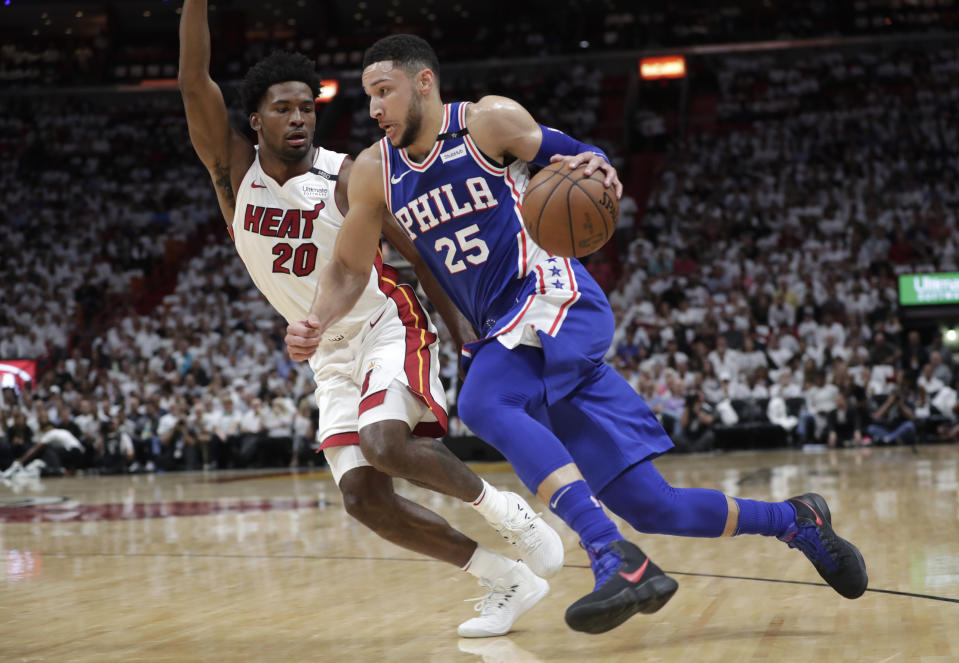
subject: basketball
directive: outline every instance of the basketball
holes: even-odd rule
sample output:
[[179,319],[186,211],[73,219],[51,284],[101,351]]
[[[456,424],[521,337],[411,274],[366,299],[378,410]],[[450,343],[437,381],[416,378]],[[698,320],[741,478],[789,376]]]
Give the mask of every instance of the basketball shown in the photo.
[[531,179],[525,193],[522,211],[525,226],[535,243],[554,255],[568,257],[581,257],[594,252],[604,245],[614,232],[618,215],[618,202],[614,189],[604,187],[605,172],[596,169],[589,177],[584,175],[585,169],[581,166],[571,171],[564,161],[558,161],[545,167]]

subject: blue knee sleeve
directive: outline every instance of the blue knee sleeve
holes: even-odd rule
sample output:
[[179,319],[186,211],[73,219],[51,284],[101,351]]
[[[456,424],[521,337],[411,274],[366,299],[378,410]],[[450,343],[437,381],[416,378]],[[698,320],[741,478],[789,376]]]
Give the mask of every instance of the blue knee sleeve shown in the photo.
[[640,532],[697,537],[719,537],[723,533],[728,513],[728,505],[724,494],[716,490],[693,488],[674,488],[665,481],[651,461],[643,461],[629,468],[607,485],[599,494],[600,500],[611,510]]
[[543,362],[542,351],[538,348],[521,346],[510,351],[495,340],[482,345],[472,360],[469,372],[457,401],[459,416],[468,428],[499,451],[509,462],[520,479],[531,492],[536,493],[539,485],[558,468],[574,461],[563,444],[543,422],[548,422],[545,406],[545,388],[542,377]]

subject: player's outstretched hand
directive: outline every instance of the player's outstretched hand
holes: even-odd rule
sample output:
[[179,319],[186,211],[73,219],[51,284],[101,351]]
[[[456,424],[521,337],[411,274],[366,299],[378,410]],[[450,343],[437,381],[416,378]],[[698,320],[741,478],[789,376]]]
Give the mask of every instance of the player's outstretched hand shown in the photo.
[[585,152],[572,156],[555,154],[551,156],[550,162],[565,161],[571,170],[585,164],[584,174],[587,176],[598,170],[602,171],[605,175],[604,186],[608,188],[612,187],[615,191],[617,199],[621,198],[623,190],[623,186],[614,167],[604,159],[593,152]]
[[287,333],[284,339],[291,359],[298,362],[308,360],[315,352],[322,339],[322,335],[318,321],[311,317],[305,320],[290,323],[287,328]]

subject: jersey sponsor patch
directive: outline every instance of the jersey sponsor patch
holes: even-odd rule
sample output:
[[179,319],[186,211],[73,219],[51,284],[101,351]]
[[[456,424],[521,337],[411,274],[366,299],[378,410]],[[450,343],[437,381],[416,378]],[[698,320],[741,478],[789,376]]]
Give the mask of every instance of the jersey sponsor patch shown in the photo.
[[462,144],[454,148],[441,153],[440,156],[441,160],[445,163],[466,156],[467,152],[465,146]]
[[307,184],[303,184],[302,189],[303,195],[310,199],[318,199],[327,197],[329,194],[329,188],[325,186],[312,183]]

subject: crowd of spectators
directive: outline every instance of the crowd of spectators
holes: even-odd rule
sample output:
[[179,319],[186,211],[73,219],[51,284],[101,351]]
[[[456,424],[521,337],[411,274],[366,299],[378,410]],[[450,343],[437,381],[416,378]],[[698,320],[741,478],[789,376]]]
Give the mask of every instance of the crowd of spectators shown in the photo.
[[618,315],[617,339],[608,357],[650,402],[679,438],[685,436],[693,402],[708,404],[710,424],[776,423],[796,441],[836,444],[955,438],[956,374],[953,356],[937,329],[903,328],[897,304],[897,274],[909,272],[957,271],[959,196],[959,129],[957,118],[959,50],[932,51],[832,52],[721,58],[713,63],[719,86],[717,130],[690,135],[670,156],[648,204],[638,237],[631,245],[622,276],[608,295]]
[[[720,86],[716,132],[692,134],[670,154],[635,231],[620,233],[621,251],[593,256],[586,265],[606,288],[617,319],[616,337],[607,358],[656,411],[681,450],[708,450],[752,431],[782,443],[858,444],[957,439],[956,359],[938,331],[904,328],[896,307],[897,272],[956,270],[957,250],[957,50],[924,52],[865,52],[717,58],[711,63]],[[204,170],[192,153],[178,100],[150,95],[113,101],[71,100],[69,104],[25,100],[0,107],[0,151],[13,168],[0,172],[0,220],[11,251],[0,269],[5,282],[19,285],[0,294],[0,358],[35,358],[41,363],[40,377],[30,390],[3,389],[0,467],[10,472],[39,458],[48,474],[77,470],[123,472],[321,463],[313,452],[316,417],[310,370],[287,359],[282,342],[285,324],[254,288],[226,233]],[[587,140],[596,122],[588,112],[568,113],[553,99],[533,111]],[[458,351],[445,341],[442,373],[455,414]],[[561,99],[586,98],[586,111],[598,104],[598,83],[560,86]],[[500,80],[537,100],[556,80],[547,75],[532,80]],[[468,98],[491,83],[451,82]],[[467,434],[453,414],[451,435]],[[171,282],[160,278],[171,263],[177,268]],[[371,137],[361,132],[352,137],[358,145]]]
[[[178,99],[155,95],[97,101],[79,99],[8,102],[0,111],[0,153],[14,167],[0,172],[0,220],[9,250],[0,270],[4,282],[18,285],[0,292],[0,357],[38,360],[41,375],[36,384],[20,393],[4,388],[3,413],[5,431],[0,446],[0,469],[29,453],[44,461],[50,474],[72,469],[173,469],[289,462],[295,429],[299,446],[310,415],[297,410],[298,395],[310,389],[290,378],[288,367],[275,365],[277,318],[263,300],[251,293],[251,284],[224,231],[211,186],[186,137],[186,125]],[[149,298],[150,287],[167,288],[159,266],[171,263],[171,247],[187,251],[204,241],[212,218],[219,235],[175,274],[176,289],[156,305]],[[236,403],[232,422],[221,416],[227,396]],[[259,445],[261,431],[279,443]]]
[[0,171],[0,224],[4,229],[5,260],[0,265],[0,279],[18,286],[0,291],[0,356],[30,358],[44,355],[48,346],[64,350],[78,341],[70,336],[75,330],[90,328],[111,298],[129,292],[135,280],[144,278],[163,257],[167,237],[185,237],[215,212],[210,207],[210,193],[192,185],[201,173],[183,137],[185,126],[179,105],[168,100],[123,98],[111,104],[70,97],[53,101],[25,100],[0,102],[0,156],[11,166]]
[[312,400],[311,374],[305,366],[288,360],[279,343],[286,326],[252,286],[229,241],[210,243],[182,266],[175,290],[144,315],[131,307],[116,313],[113,324],[100,331],[86,353],[76,346],[68,357],[57,359],[29,390],[4,389],[4,414],[12,426],[0,446],[0,467],[7,467],[17,458],[22,466],[35,457],[44,461],[44,473],[55,474],[73,470],[149,472],[183,469],[260,467],[311,463],[316,412]]
[[[480,3],[413,3],[408,0],[358,5],[335,1],[318,7],[303,1],[280,8],[250,0],[219,6],[211,1],[211,20],[218,49],[213,64],[218,79],[237,78],[268,50],[279,48],[309,53],[323,70],[357,68],[363,50],[380,37],[398,28],[424,36],[433,43],[443,63],[477,59],[477,54],[501,53],[506,43],[511,57],[538,57],[586,52],[636,50],[705,44],[833,36],[888,35],[956,30],[959,24],[956,0],[875,0],[847,3],[770,2],[761,0],[745,2],[657,2],[637,4],[626,0],[607,0],[564,5],[559,12],[554,3],[539,0],[517,3],[504,0]],[[0,51],[0,82],[18,86],[127,82],[175,76],[177,59],[175,3],[158,5],[145,12],[121,11],[110,3],[73,3],[70,13],[51,17],[40,4],[33,13],[23,13],[29,22],[7,28]]]

